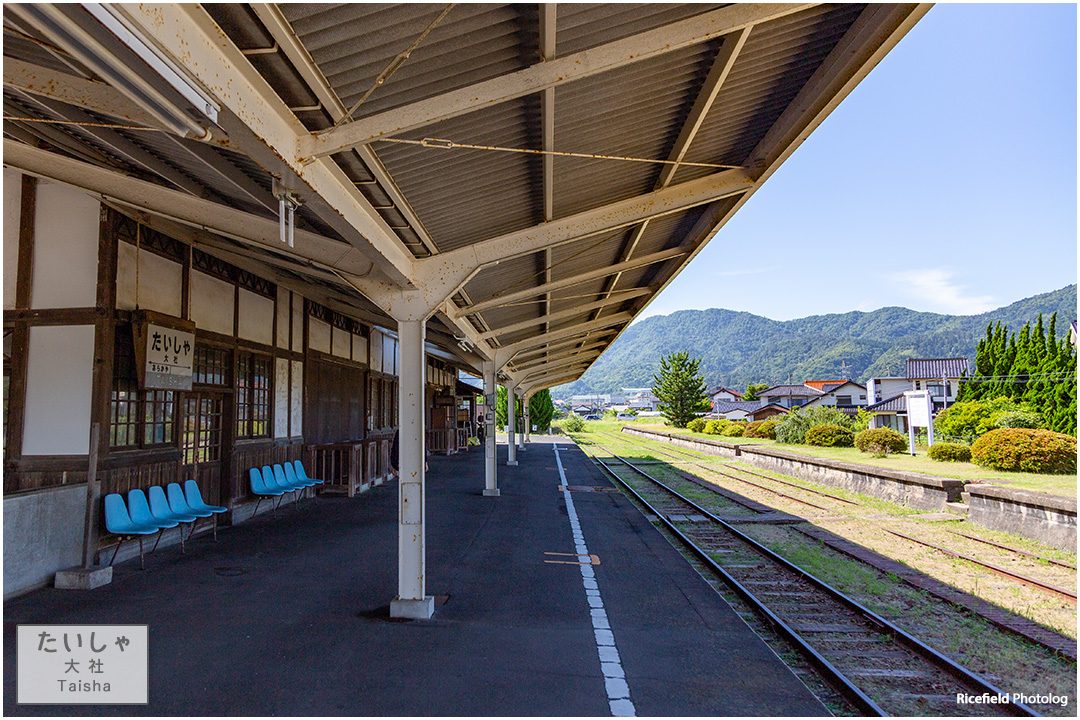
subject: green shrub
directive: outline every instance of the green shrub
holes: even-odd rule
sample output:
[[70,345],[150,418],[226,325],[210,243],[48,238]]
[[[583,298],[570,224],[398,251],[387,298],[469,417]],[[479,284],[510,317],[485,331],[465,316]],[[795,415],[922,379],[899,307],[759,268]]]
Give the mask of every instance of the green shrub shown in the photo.
[[747,424],[744,432],[743,436],[752,438],[755,437],[761,437],[756,434],[758,430],[764,421],[752,421]]
[[780,421],[770,419],[762,422],[757,431],[757,437],[776,440],[776,428]]
[[706,422],[703,418],[699,417],[688,422],[687,429],[695,433],[702,433],[705,428]]
[[743,436],[746,428],[746,423],[742,422],[732,422],[724,427],[721,432],[721,435],[729,437],[739,437]]
[[[1029,427],[1036,413],[1033,407],[1025,403],[1018,404],[1010,397],[998,397],[987,400],[975,400],[956,403],[938,413],[934,420],[935,431],[940,434],[957,437],[976,438],[998,427]],[[1003,418],[1008,422],[1022,422],[1028,424],[1018,425],[999,425]],[[1033,427],[1041,426],[1041,416],[1038,424]]]
[[992,414],[991,418],[995,428],[1015,428],[1038,429],[1043,427],[1043,418],[1039,413],[1022,410],[1014,410],[1012,411],[1005,411]]
[[967,462],[971,460],[972,454],[970,446],[959,443],[940,442],[934,444],[929,448],[928,455],[932,460],[944,462]]
[[1076,473],[1077,446],[1075,437],[1046,430],[1017,428],[991,430],[981,437],[971,447],[972,461],[978,465],[997,470],[1039,473]]
[[835,425],[817,425],[806,432],[805,443],[812,446],[825,447],[853,447],[855,434],[851,429]]
[[815,406],[808,408],[797,408],[781,419],[775,427],[775,439],[782,443],[795,444],[801,444],[805,442],[806,433],[813,427],[820,425],[835,425],[853,430],[854,419],[846,415],[840,410],[832,406]]
[[710,420],[706,422],[704,430],[705,434],[716,435],[720,435],[725,427],[732,421],[722,418],[715,420]]
[[576,433],[583,432],[585,427],[585,421],[580,416],[575,413],[571,413],[566,419],[561,422],[562,431]]
[[908,447],[908,441],[903,435],[889,428],[872,428],[860,432],[854,436],[854,444],[860,451],[876,455],[885,455],[905,451]]

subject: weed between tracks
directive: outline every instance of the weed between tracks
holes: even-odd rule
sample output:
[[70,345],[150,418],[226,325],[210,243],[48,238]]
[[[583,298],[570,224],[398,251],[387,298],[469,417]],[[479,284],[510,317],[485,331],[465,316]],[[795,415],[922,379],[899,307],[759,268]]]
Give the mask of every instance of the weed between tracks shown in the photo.
[[[921,513],[882,500],[753,469],[757,473],[861,503],[859,509],[812,494],[804,497],[829,509],[828,514],[681,462],[678,466],[657,463],[646,468],[648,472],[717,515],[734,515],[733,503],[680,477],[679,472],[689,473],[768,506],[801,517],[837,535],[1070,636],[1076,637],[1076,609],[1066,602],[1030,588],[1018,586],[975,565],[883,533],[884,526],[1003,566],[1010,565],[1029,575],[1075,592],[1076,572],[1035,559],[1020,558],[947,532],[952,529],[1076,564],[1074,556],[1025,539],[980,528],[960,520],[933,524],[917,519]],[[953,606],[874,568],[831,549],[788,526],[746,524],[743,531],[793,562],[849,595],[949,657],[985,677],[1005,691],[1033,695],[1065,695],[1069,705],[1046,705],[1033,708],[1046,715],[1076,716],[1076,663],[998,628],[969,611]],[[618,454],[629,459],[672,460],[670,446],[648,447],[652,442],[619,434],[592,432],[574,439],[598,455]],[[679,459],[694,460],[723,472],[737,471],[742,463],[728,462],[678,447]],[[720,589],[730,604],[739,609],[742,602]],[[750,480],[768,486],[768,479],[747,475]],[[783,491],[798,495],[793,487]]]

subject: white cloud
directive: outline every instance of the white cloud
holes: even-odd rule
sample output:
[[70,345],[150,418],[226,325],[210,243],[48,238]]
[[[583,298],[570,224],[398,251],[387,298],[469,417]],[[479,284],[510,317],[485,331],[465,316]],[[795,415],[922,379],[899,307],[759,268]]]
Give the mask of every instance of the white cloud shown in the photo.
[[904,294],[916,300],[923,306],[938,312],[959,315],[970,315],[984,313],[999,306],[994,297],[985,295],[977,296],[967,294],[966,288],[952,281],[953,275],[951,271],[939,268],[924,268],[894,273],[889,276]]

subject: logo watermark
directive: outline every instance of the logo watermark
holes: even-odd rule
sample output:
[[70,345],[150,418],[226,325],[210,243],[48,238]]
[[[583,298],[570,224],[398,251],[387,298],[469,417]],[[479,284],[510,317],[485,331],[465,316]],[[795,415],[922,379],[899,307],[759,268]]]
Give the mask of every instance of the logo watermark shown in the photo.
[[1069,703],[1069,697],[1064,695],[1044,694],[1034,694],[1030,695],[1019,693],[1007,694],[1009,693],[993,694],[988,693],[978,694],[956,693],[956,701],[958,705],[1004,705],[1012,703],[1021,704],[1032,706],[1037,705],[1057,705],[1065,708]]
[[18,625],[17,630],[17,704],[148,704],[148,625]]

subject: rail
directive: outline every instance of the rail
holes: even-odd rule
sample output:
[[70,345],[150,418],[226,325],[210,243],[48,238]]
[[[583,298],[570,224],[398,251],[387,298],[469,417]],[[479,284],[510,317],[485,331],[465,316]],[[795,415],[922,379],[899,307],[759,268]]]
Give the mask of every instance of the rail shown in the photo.
[[320,488],[324,492],[343,492],[352,498],[364,483],[364,441],[331,444],[313,445],[307,447],[307,468],[312,477],[322,480],[325,484]]

